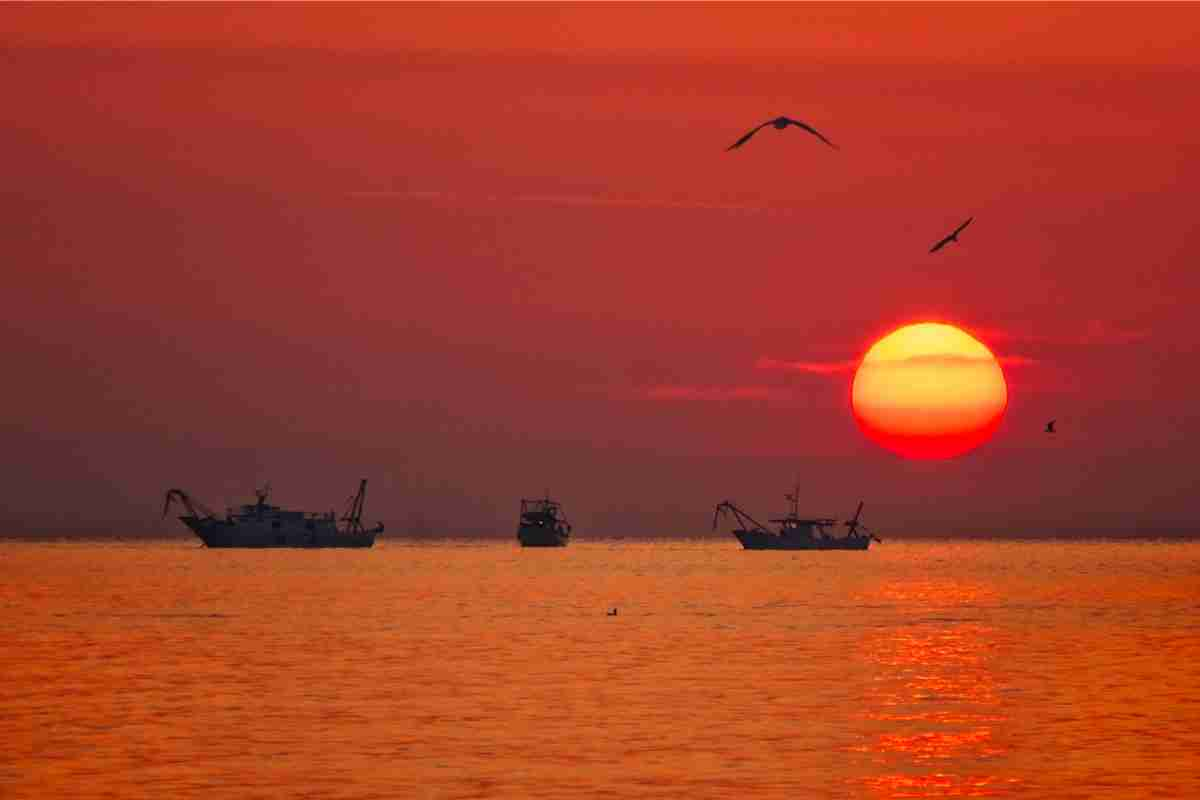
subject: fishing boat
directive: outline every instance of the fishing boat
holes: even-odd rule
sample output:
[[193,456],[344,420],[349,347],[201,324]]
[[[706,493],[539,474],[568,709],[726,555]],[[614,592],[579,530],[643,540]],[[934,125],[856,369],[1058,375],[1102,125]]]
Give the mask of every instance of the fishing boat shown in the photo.
[[518,540],[523,547],[563,547],[567,545],[571,534],[571,525],[566,519],[560,504],[549,498],[548,492],[543,499],[522,499],[517,535]]
[[270,485],[256,491],[256,502],[229,509],[222,517],[181,489],[167,490],[163,511],[164,519],[173,502],[179,502],[188,513],[178,518],[210,548],[267,548],[290,547],[313,548],[360,548],[373,546],[376,536],[384,530],[381,523],[370,529],[364,528],[361,521],[365,500],[367,480],[362,479],[357,493],[347,501],[347,510],[339,520],[333,512],[309,512],[289,510],[268,503]]
[[860,502],[853,519],[840,523],[848,529],[843,536],[830,532],[840,524],[837,520],[829,518],[802,518],[799,513],[799,488],[795,492],[785,495],[790,503],[790,510],[784,517],[768,521],[777,525],[777,530],[771,531],[729,500],[718,503],[714,511],[713,530],[717,527],[718,519],[724,515],[732,516],[737,525],[732,532],[746,550],[867,550],[872,541],[882,542],[860,522],[864,502]]

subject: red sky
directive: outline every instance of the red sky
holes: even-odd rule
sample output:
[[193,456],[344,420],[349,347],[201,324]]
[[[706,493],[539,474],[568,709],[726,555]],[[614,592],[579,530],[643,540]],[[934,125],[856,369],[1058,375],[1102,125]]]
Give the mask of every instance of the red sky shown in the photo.
[[[1186,527],[1194,512],[1198,339],[1191,316],[1200,292],[1200,228],[1195,223],[1200,6],[1038,5],[280,6],[1,6],[4,182],[0,197],[5,308],[0,347],[9,378],[0,426],[6,531],[154,530],[162,491],[180,485],[216,505],[242,499],[268,479],[285,505],[330,507],[370,476],[369,517],[439,531],[510,531],[518,497],[551,488],[586,533],[702,533],[712,504],[727,497],[765,513],[798,476],[811,513],[843,514],[865,497],[869,520],[883,532],[1034,532]],[[850,362],[895,325],[923,318],[962,324],[1006,359],[1010,409],[993,442],[950,462],[907,463],[865,441],[849,412]],[[782,113],[809,121],[842,147],[837,153],[793,130],[768,131],[734,154],[723,149],[754,123]],[[928,245],[971,214],[977,219],[958,244],[929,257]],[[1060,420],[1053,440],[1040,432],[1050,416]]]

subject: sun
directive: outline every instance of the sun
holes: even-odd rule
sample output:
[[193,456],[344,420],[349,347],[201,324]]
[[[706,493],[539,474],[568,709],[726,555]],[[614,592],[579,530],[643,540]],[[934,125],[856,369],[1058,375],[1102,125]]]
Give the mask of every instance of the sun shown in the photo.
[[852,406],[856,419],[867,436],[883,447],[908,458],[943,459],[965,454],[988,440],[996,432],[1007,405],[1007,386],[998,360],[983,343],[959,328],[944,323],[927,322],[901,327],[878,340],[867,352],[857,370],[852,386]]

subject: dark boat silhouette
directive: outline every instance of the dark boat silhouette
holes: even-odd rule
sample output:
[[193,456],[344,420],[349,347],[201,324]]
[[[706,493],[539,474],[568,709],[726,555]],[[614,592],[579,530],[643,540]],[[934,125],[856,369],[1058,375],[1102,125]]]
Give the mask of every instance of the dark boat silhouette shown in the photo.
[[339,521],[334,512],[307,512],[286,510],[268,503],[269,485],[256,491],[257,503],[241,505],[239,510],[228,509],[224,517],[219,516],[181,489],[167,490],[163,513],[165,518],[173,501],[178,501],[188,513],[178,518],[201,539],[208,548],[270,548],[281,547],[304,548],[360,548],[373,546],[377,534],[383,531],[382,523],[371,529],[365,529],[361,523],[367,480],[362,478],[357,494],[348,500],[347,509]]
[[798,492],[786,495],[791,504],[790,512],[784,518],[769,520],[779,526],[777,531],[772,531],[756,521],[747,513],[728,500],[718,504],[714,510],[713,527],[715,531],[719,516],[726,514],[733,516],[737,526],[732,532],[746,550],[867,550],[872,540],[882,542],[859,521],[864,503],[860,502],[854,518],[843,523],[848,529],[844,536],[833,535],[827,530],[839,524],[837,520],[826,518],[800,518],[798,511]]
[[518,540],[523,547],[562,547],[567,545],[570,537],[571,526],[563,514],[561,504],[550,499],[547,492],[546,498],[538,499],[522,499],[517,536]]

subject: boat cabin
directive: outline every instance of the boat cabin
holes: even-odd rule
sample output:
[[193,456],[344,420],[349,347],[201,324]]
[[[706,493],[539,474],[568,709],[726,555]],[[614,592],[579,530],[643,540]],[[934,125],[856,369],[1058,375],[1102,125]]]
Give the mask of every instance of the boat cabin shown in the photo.
[[561,504],[547,498],[541,499],[521,499],[521,524],[542,527],[546,526],[553,527],[561,520]]

